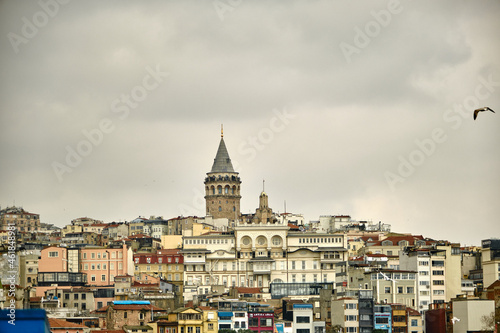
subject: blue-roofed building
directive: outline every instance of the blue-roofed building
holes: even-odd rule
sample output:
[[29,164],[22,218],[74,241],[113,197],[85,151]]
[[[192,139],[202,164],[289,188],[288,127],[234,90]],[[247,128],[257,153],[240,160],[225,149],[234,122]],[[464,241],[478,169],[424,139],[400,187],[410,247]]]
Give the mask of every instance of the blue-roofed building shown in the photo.
[[218,320],[219,329],[233,329],[231,330],[248,329],[248,306],[247,302],[236,300],[226,300],[218,302]]
[[313,322],[313,304],[303,304],[297,303],[299,304],[293,304],[293,333],[314,333]]

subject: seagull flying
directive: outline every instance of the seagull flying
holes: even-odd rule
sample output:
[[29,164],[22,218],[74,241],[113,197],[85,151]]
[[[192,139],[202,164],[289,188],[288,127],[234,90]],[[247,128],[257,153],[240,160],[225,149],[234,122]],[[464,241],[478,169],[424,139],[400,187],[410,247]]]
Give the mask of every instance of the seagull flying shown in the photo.
[[390,281],[396,282],[396,281],[390,278],[385,274],[382,272],[380,272],[384,278],[385,280]]
[[492,108],[487,107],[483,107],[483,108],[476,109],[474,112],[473,116],[474,120],[476,119],[478,112],[486,111],[490,111],[494,113],[496,112],[491,109]]

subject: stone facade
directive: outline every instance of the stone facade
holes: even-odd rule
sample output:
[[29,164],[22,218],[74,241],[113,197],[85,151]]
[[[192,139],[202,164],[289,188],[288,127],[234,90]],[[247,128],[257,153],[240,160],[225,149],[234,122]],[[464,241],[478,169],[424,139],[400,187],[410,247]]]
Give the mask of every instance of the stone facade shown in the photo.
[[222,218],[227,218],[231,223],[240,217],[240,187],[241,181],[238,173],[234,171],[233,167],[222,136],[219,146],[211,171],[207,173],[204,184],[205,184],[206,216],[211,216],[215,219]]
[[35,214],[27,212],[21,207],[10,207],[0,210],[0,230],[8,230],[7,226],[14,224],[17,232],[27,232],[29,233],[41,230],[39,214]]

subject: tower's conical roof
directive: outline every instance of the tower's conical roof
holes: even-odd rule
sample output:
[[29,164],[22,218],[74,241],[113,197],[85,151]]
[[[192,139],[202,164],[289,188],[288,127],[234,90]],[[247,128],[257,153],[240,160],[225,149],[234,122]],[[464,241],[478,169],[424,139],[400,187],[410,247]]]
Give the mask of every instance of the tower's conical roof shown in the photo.
[[224,172],[235,172],[232,165],[227,149],[224,142],[223,138],[221,136],[221,139],[216,156],[214,160],[214,162],[212,166],[211,173]]

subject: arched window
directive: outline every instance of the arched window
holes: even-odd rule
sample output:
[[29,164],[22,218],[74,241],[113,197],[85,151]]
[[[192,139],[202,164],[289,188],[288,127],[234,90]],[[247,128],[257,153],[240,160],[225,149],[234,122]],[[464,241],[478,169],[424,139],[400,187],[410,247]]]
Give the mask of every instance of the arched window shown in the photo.
[[222,209],[220,205],[218,208],[219,212],[223,210]]
[[220,186],[218,186],[218,194],[222,194],[222,187]]

